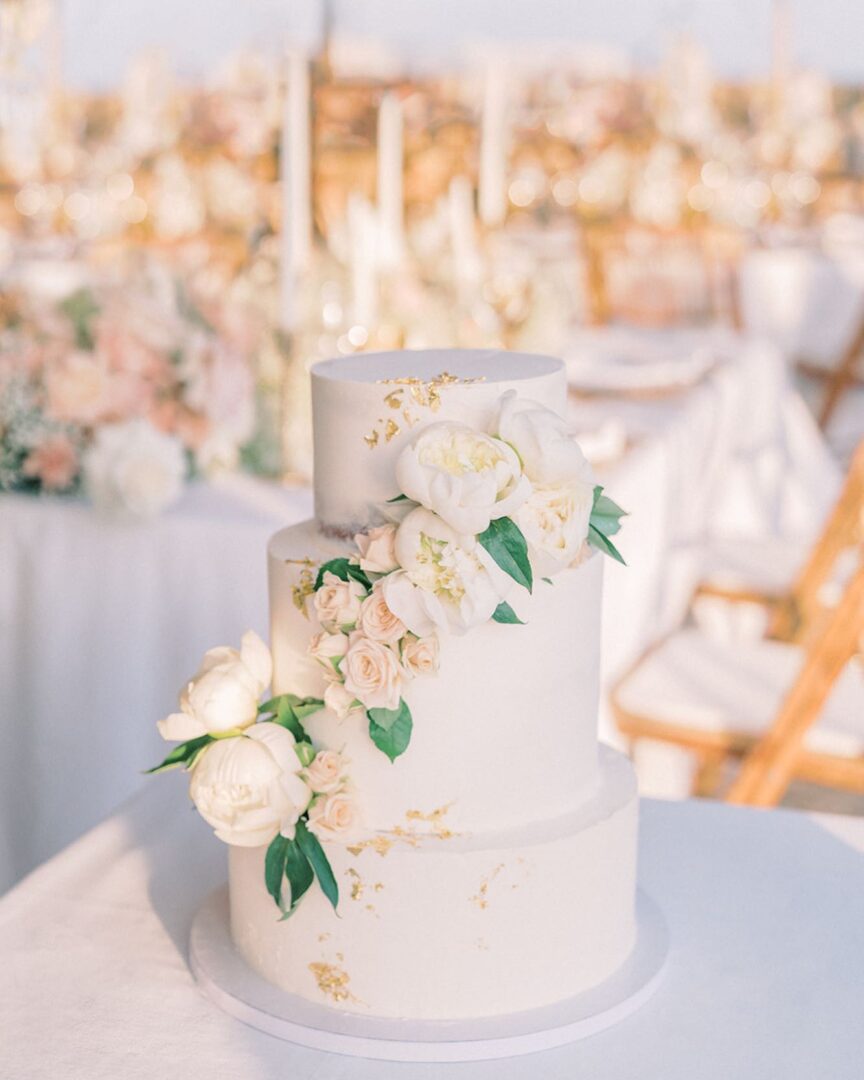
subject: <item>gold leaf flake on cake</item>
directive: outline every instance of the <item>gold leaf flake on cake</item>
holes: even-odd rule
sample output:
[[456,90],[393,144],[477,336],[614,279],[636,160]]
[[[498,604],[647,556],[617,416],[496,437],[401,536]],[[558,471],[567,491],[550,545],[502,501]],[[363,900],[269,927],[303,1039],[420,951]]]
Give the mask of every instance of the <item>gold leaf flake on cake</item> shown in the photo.
[[387,836],[382,834],[378,834],[354,845],[348,846],[346,850],[355,857],[361,855],[363,851],[369,849],[373,850],[378,854],[383,857],[387,855],[393,846],[393,840]]
[[410,822],[423,822],[431,826],[431,831],[438,839],[450,839],[456,834],[444,824],[443,819],[453,805],[452,801],[429,812],[424,812],[415,809],[407,810],[405,817]]
[[379,439],[379,432],[374,428],[370,433],[364,436],[364,440],[369,448],[373,449],[378,445]]
[[488,896],[489,888],[504,868],[504,864],[501,863],[485,878],[482,881],[477,893],[469,898],[470,902],[475,903],[481,910],[485,910],[488,906]]
[[[441,389],[454,384],[468,385],[485,381],[485,377],[461,378],[445,371],[428,380],[410,376],[378,380],[379,385],[397,387],[385,394],[383,400],[385,405],[392,410],[401,410],[404,422],[410,429],[420,420],[411,409],[412,404],[421,409],[437,412],[441,404]],[[364,440],[371,450],[380,445],[381,437],[388,443],[400,433],[400,428],[392,419],[388,420],[379,419],[370,433],[364,436]]]
[[[307,606],[307,598],[314,593],[314,586],[315,576],[309,566],[300,571],[298,582],[291,590],[293,604],[308,620],[309,616]],[[312,566],[316,565],[309,563]]]
[[387,419],[384,429],[385,438],[386,442],[390,442],[401,430],[399,426],[391,417]]
[[335,965],[323,962],[314,962],[309,964],[308,968],[313,975],[322,994],[329,998],[335,1003],[357,1000],[348,988],[350,977],[347,972]]

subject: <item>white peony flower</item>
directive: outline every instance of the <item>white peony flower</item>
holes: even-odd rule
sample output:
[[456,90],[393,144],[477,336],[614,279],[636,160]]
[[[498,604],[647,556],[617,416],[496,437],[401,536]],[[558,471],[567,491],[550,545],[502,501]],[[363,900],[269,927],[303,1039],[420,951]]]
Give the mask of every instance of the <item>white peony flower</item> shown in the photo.
[[89,498],[98,509],[116,516],[134,519],[145,519],[155,516],[178,499],[183,489],[187,466],[182,443],[176,437],[160,432],[146,419],[135,419],[128,422],[104,425],[96,433],[92,444],[82,458],[84,485]]
[[218,838],[232,845],[252,847],[266,845],[278,834],[293,838],[297,821],[309,804],[312,792],[301,776],[302,764],[295,750],[295,740],[289,731],[275,723],[265,722],[253,726],[242,736],[218,740],[208,745],[194,764],[191,775],[190,796],[204,819],[213,827]]
[[396,530],[396,526],[392,524],[387,524],[370,529],[367,533],[358,533],[354,539],[360,551],[359,566],[368,573],[376,573],[385,574],[397,568],[394,543]]
[[401,693],[401,670],[395,653],[385,645],[366,637],[358,630],[350,635],[349,648],[342,665],[345,690],[361,702],[366,709],[381,708],[391,710],[398,708]]
[[383,594],[380,583],[373,586],[373,591],[362,603],[357,626],[366,637],[390,645],[395,644],[406,632],[405,624],[390,610]]
[[361,584],[350,578],[346,583],[328,570],[324,575],[322,584],[313,597],[313,605],[317,616],[322,626],[330,632],[355,625],[366,590]]
[[199,670],[180,694],[180,712],[171,714],[156,725],[164,739],[182,741],[208,734],[218,734],[247,727],[256,721],[259,699],[272,678],[272,659],[269,649],[256,633],[249,631],[243,636],[240,651],[227,647],[217,647],[206,652]]
[[318,752],[312,762],[305,770],[303,775],[306,782],[315,794],[331,794],[341,787],[345,780],[346,764],[345,760],[338,752],[331,750],[323,750]]
[[436,635],[432,634],[425,637],[418,637],[410,633],[403,639],[401,651],[401,660],[406,673],[413,676],[433,675],[439,670],[439,641]]
[[530,493],[530,484],[524,476],[517,454],[504,442],[459,423],[441,422],[425,427],[400,454],[396,463],[396,476],[401,492],[433,512],[458,533],[474,536],[485,531],[493,519],[511,515]]
[[352,794],[348,792],[343,791],[316,798],[311,805],[309,813],[309,827],[321,840],[334,839],[348,840],[358,833],[360,822],[359,808]]
[[343,658],[348,647],[348,636],[342,632],[330,633],[326,631],[322,631],[312,637],[308,649],[309,654],[322,664],[328,677],[337,677],[336,663]]
[[513,583],[498,567],[473,536],[460,535],[433,513],[423,508],[417,508],[408,515],[397,532],[396,545],[397,557],[403,569],[390,574],[381,581],[381,589],[388,605],[410,631],[420,637],[426,637],[438,629],[460,634],[489,620],[500,602],[507,596]]
[[514,517],[528,544],[530,561],[535,574],[539,576],[550,576],[571,565],[579,553],[587,537],[590,516],[593,504],[593,481],[590,477],[587,481],[577,481],[556,486],[538,486]]
[[500,399],[497,429],[499,437],[515,449],[521,459],[525,473],[533,484],[550,485],[573,482],[590,476],[590,468],[577,442],[571,437],[565,420],[552,411],[537,403],[519,398],[514,391],[509,391]]
[[356,695],[348,691],[342,683],[337,681],[332,681],[326,687],[323,696],[325,706],[336,715],[337,719],[343,720],[352,712],[364,709],[362,704],[358,702]]

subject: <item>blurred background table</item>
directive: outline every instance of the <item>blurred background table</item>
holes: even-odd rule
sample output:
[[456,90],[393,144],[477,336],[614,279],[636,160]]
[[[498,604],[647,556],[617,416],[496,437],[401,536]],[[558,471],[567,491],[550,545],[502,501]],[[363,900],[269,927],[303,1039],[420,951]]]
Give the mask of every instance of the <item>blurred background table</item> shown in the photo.
[[196,814],[182,812],[187,799],[182,777],[154,780],[154,786],[39,870],[0,901],[0,1042],[6,1075],[33,1080],[155,1079],[169,1073],[193,1080],[232,1075],[237,1080],[273,1080],[286,1076],[386,1080],[451,1077],[466,1080],[522,1080],[540,1073],[548,1080],[646,1078],[669,1080],[777,1080],[859,1080],[864,1049],[864,1009],[859,988],[864,949],[860,902],[864,886],[864,821],[782,811],[770,813],[706,803],[643,802],[640,847],[640,882],[663,911],[672,935],[668,965],[658,990],[642,1009],[618,1025],[578,1044],[519,1059],[457,1065],[411,1066],[316,1054],[260,1033],[223,1014],[199,993],[186,963],[190,919],[206,895],[226,879],[226,853]]

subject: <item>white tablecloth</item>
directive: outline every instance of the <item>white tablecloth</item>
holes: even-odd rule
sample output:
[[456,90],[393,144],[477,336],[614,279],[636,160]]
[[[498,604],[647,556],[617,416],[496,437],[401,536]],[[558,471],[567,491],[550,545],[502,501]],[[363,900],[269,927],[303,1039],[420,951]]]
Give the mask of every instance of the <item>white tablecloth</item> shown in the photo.
[[611,1029],[581,1043],[521,1059],[460,1065],[398,1065],[312,1053],[257,1032],[222,1014],[199,994],[186,965],[186,942],[192,915],[203,898],[225,876],[225,850],[187,805],[180,776],[153,778],[150,790],[39,870],[0,901],[0,1074],[13,1080],[223,1080],[324,1080],[520,1080],[524,1078],[614,1080],[816,1080],[860,1080],[864,1058],[864,922],[860,914],[864,887],[864,822],[823,819],[829,828],[797,812],[763,812],[706,803],[642,803],[640,882],[663,910],[670,929],[672,953],[658,991],[640,1011]]
[[164,757],[165,747],[155,729],[155,720],[175,708],[177,693],[209,646],[234,643],[249,626],[268,633],[265,546],[272,531],[311,514],[309,491],[285,491],[238,477],[218,486],[195,486],[165,516],[144,525],[107,523],[80,501],[0,495],[0,890],[103,818],[142,782],[141,771]]

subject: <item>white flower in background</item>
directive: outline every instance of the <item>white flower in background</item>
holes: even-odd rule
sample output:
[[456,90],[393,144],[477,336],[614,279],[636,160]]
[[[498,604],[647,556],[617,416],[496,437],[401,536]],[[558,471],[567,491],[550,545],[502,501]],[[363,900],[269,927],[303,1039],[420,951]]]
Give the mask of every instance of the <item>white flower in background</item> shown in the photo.
[[337,719],[344,720],[351,712],[362,710],[363,706],[357,699],[355,694],[349,692],[341,682],[333,681],[326,686],[323,696],[325,706],[336,715]]
[[395,653],[387,646],[366,637],[358,630],[350,635],[349,646],[341,667],[344,680],[344,689],[363,704],[366,709],[381,708],[391,710],[398,708],[401,694],[401,670]]
[[535,575],[550,576],[572,564],[586,541],[593,502],[593,479],[587,482],[578,481],[551,487],[537,486],[529,499],[518,511],[514,519],[521,530],[528,544],[530,561]]
[[360,825],[359,806],[351,793],[343,791],[316,798],[310,806],[308,822],[310,830],[321,839],[347,839],[356,834]]
[[405,624],[389,609],[380,584],[374,585],[372,593],[362,602],[357,626],[366,637],[390,645],[395,644],[406,632]]
[[500,400],[497,428],[499,437],[513,447],[521,459],[526,475],[533,484],[550,485],[573,482],[590,476],[590,468],[577,442],[571,437],[565,420],[544,406],[518,397],[514,391],[508,391]]
[[316,795],[333,793],[341,787],[345,781],[346,761],[338,752],[331,750],[323,750],[318,752],[312,762],[305,770],[303,775],[306,782]]
[[278,834],[293,838],[297,821],[309,804],[312,792],[302,777],[302,763],[296,752],[294,736],[279,724],[265,722],[256,724],[241,736],[214,741],[205,748],[193,765],[190,784],[190,795],[201,816],[213,827],[218,838],[231,845],[253,847],[266,845]]
[[229,647],[217,647],[206,652],[199,670],[182,691],[180,698],[180,712],[171,714],[157,725],[163,739],[183,741],[209,734],[214,735],[247,727],[255,722],[260,697],[272,678],[272,659],[269,649],[253,630],[243,635],[240,651]]
[[459,423],[441,422],[426,427],[401,451],[396,463],[396,477],[400,490],[410,499],[435,512],[442,520],[459,533],[473,536],[485,531],[493,519],[511,515],[531,492],[530,484],[524,476],[518,456],[506,443]]
[[422,638],[439,629],[460,634],[489,620],[500,602],[505,598],[513,583],[498,567],[473,536],[460,535],[436,515],[425,508],[417,508],[408,515],[400,526],[396,538],[397,558],[403,569],[387,575],[381,582],[381,590],[389,607],[411,632]]
[[364,586],[352,579],[345,582],[328,570],[324,575],[322,584],[313,597],[313,605],[317,616],[321,624],[326,630],[334,631],[355,625],[360,611],[360,606],[366,592]]
[[395,553],[395,540],[396,526],[392,524],[387,524],[370,529],[367,533],[359,533],[353,538],[360,551],[359,565],[366,573],[375,573],[386,574],[397,568]]
[[322,631],[312,637],[307,651],[324,666],[326,673],[329,678],[337,677],[336,663],[344,657],[348,647],[348,636],[342,632],[330,633],[326,631]]
[[96,432],[93,443],[83,455],[83,477],[87,494],[98,509],[120,516],[143,519],[155,516],[178,499],[182,491],[187,468],[183,446],[179,439],[159,431],[145,419],[138,419],[122,423],[105,425]]
[[424,637],[408,634],[403,640],[401,650],[401,658],[404,670],[411,676],[421,676],[434,674],[438,671],[440,647],[438,638],[434,634]]

